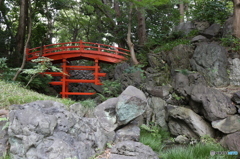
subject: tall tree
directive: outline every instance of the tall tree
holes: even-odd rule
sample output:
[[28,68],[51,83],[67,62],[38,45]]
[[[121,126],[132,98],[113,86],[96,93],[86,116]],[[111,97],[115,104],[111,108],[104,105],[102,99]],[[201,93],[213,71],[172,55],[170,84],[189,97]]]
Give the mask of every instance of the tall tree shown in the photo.
[[233,0],[234,8],[233,23],[234,36],[237,36],[235,37],[240,38],[240,1],[238,0]]
[[[145,9],[142,7],[138,7],[137,10],[137,18],[138,24],[137,29],[138,33],[139,45],[142,46],[146,43],[147,39],[146,25],[145,16]],[[137,0],[140,2],[143,0]]]
[[20,0],[20,13],[18,27],[16,38],[16,63],[19,64],[22,62],[20,61],[22,57],[24,51],[25,37],[25,33],[27,28],[28,8],[28,0]]

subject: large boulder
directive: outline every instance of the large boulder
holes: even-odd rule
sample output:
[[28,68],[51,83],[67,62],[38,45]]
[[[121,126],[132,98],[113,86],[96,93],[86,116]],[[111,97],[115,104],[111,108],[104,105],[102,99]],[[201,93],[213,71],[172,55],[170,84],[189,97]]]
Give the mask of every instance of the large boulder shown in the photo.
[[221,25],[216,23],[213,24],[208,28],[205,30],[204,30],[202,34],[207,37],[211,38],[216,36],[220,33]]
[[202,42],[197,47],[194,52],[192,59],[190,60],[193,70],[203,73],[207,78],[210,84],[214,86],[226,86],[229,84],[229,80],[227,70],[228,63],[227,54],[226,50],[221,46],[214,42],[210,43]]
[[74,113],[69,112],[65,109],[63,104],[52,101],[38,101],[23,105],[12,105],[9,117],[10,122],[8,131],[10,147],[10,154],[12,159],[17,159],[21,158],[30,159],[38,158],[47,159],[66,158],[87,159],[90,157],[103,150],[108,142],[112,142],[115,133],[105,131],[101,126],[99,122],[96,118],[83,118]]
[[172,70],[180,69],[179,70],[185,69],[189,70],[191,69],[191,65],[189,60],[192,55],[193,55],[193,51],[194,51],[192,47],[189,45],[180,44],[180,45],[175,46],[169,54],[169,57],[171,69]]
[[211,88],[201,85],[194,85],[191,92],[191,99],[197,103],[200,103],[200,105],[198,104],[195,106],[200,107],[201,115],[202,113],[207,120],[212,121],[223,119],[230,115],[232,115],[236,113],[236,107],[232,104],[231,99],[221,92],[213,88]]
[[140,137],[140,129],[135,123],[131,123],[127,125],[120,129],[116,131],[115,139],[114,142],[117,143],[123,141],[139,141]]
[[204,120],[203,118],[194,112],[190,109],[176,106],[168,105],[166,108],[168,113],[169,119],[168,125],[171,133],[172,134],[176,136],[180,135],[184,135],[190,138],[200,138],[200,137],[205,135],[209,135],[212,137],[214,137],[214,131],[210,125],[210,124],[205,121]]
[[238,115],[232,115],[225,118],[225,119],[214,121],[212,123],[212,127],[219,130],[224,133],[226,134],[233,133],[239,131],[240,131],[240,116]]
[[136,118],[144,113],[147,107],[147,100],[145,94],[140,90],[135,87],[131,86],[128,86],[121,94],[118,98],[118,102],[116,106],[116,115],[118,120],[117,121],[118,125],[124,125]]
[[230,69],[229,68],[229,73],[230,85],[237,86],[239,86],[240,84],[240,60],[239,58],[235,58],[233,59],[229,59]]
[[96,117],[100,122],[100,123],[105,130],[110,132],[115,130],[118,126],[117,121],[116,110],[116,106],[118,102],[118,98],[111,98],[107,100],[100,104],[95,108],[94,113]]
[[159,159],[158,156],[150,147],[143,144],[139,142],[129,141],[123,141],[118,143],[112,147],[110,157],[109,159]]
[[152,109],[152,121],[153,121],[159,126],[162,128],[167,130],[168,128],[166,121],[166,112],[165,108],[167,105],[167,103],[162,99],[157,97],[153,97],[149,100],[149,104]]
[[239,154],[240,152],[240,131],[234,133],[230,134],[229,134],[222,138],[220,142],[222,146],[223,146],[230,150],[234,151],[238,151]]
[[185,75],[181,73],[176,73],[174,77],[173,76],[173,80],[172,84],[173,88],[176,92],[182,96],[187,97],[191,94],[192,88],[195,84],[196,85],[200,84],[206,86],[207,84],[204,77],[201,74],[197,73],[192,73]]
[[195,30],[195,27],[193,23],[189,21],[181,23],[173,29],[175,30],[173,31],[181,32],[185,35],[189,34],[191,30],[192,31],[194,28]]

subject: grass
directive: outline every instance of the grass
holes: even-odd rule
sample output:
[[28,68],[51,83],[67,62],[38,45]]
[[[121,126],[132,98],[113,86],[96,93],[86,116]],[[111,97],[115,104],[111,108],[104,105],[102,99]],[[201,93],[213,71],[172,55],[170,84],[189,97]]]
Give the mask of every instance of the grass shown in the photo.
[[157,127],[156,126],[148,127],[146,125],[142,125],[141,127],[140,136],[140,142],[144,144],[145,145],[147,145],[153,149],[153,151],[160,153],[163,147],[164,147],[163,140],[164,140],[170,137],[169,133],[168,132]]
[[163,140],[170,139],[170,135],[168,131],[163,130],[158,127],[154,126],[149,127],[145,125],[141,125],[140,142],[152,148],[155,152],[159,154],[159,158],[164,159],[234,159],[238,158],[236,156],[224,155],[216,155],[212,156],[210,155],[210,151],[216,151],[220,152],[225,151],[229,151],[225,149],[218,143],[212,138],[207,136],[203,136],[200,141],[202,141],[194,145],[175,145],[175,147],[170,148],[166,149],[164,143],[163,145]]
[[26,89],[22,87],[21,86],[19,83],[10,83],[0,80],[0,109],[4,108],[8,109],[7,107],[14,104],[21,104],[33,102],[37,100],[51,100],[59,102],[65,104],[66,106],[70,106],[70,105],[75,103],[77,102],[67,99],[61,99],[56,97],[52,97],[42,94]]
[[227,151],[218,144],[206,143],[207,144],[200,143],[195,144],[197,145],[182,147],[177,147],[164,151],[160,153],[160,158],[167,159],[206,159],[236,159],[236,156],[222,155],[216,155],[212,156],[210,155],[210,151]]

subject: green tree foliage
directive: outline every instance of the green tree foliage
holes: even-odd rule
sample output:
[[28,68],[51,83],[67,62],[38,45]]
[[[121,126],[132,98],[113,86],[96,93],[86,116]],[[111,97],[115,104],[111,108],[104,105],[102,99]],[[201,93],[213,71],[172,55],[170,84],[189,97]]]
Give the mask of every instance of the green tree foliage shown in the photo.
[[195,4],[190,5],[191,10],[188,16],[191,16],[193,20],[200,21],[207,21],[211,23],[217,23],[222,24],[230,15],[231,11],[229,8],[230,2],[228,1],[210,0],[202,0]]

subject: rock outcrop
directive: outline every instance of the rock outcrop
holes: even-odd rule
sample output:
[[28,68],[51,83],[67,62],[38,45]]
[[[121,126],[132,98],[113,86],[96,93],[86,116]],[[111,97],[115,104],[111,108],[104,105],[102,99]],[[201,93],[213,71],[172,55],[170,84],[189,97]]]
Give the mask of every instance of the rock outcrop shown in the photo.
[[62,104],[51,101],[38,101],[23,105],[13,105],[9,116],[10,118],[10,124],[8,129],[10,148],[10,154],[12,159],[17,159],[21,158],[30,159],[36,158],[49,159],[54,159],[77,158],[86,159],[94,155],[99,151],[103,150],[107,142],[113,141],[114,132],[108,132],[103,129],[97,119],[93,118],[82,118],[64,109]]
[[111,150],[111,154],[109,159],[159,159],[156,153],[149,147],[141,143],[132,141],[122,141],[124,142],[120,142],[113,146]]
[[214,131],[209,123],[208,123],[201,117],[190,109],[182,107],[169,105],[166,107],[168,113],[169,121],[168,123],[169,129],[171,133],[172,134],[176,136],[180,135],[184,135],[189,137],[192,138],[198,138],[205,135],[209,135],[212,137],[214,137]]
[[221,46],[214,42],[210,43],[202,42],[197,47],[194,52],[192,59],[190,60],[193,70],[200,72],[207,76],[208,81],[214,86],[226,86],[229,84],[229,80],[227,70],[228,61],[227,57],[227,53],[225,49]]

